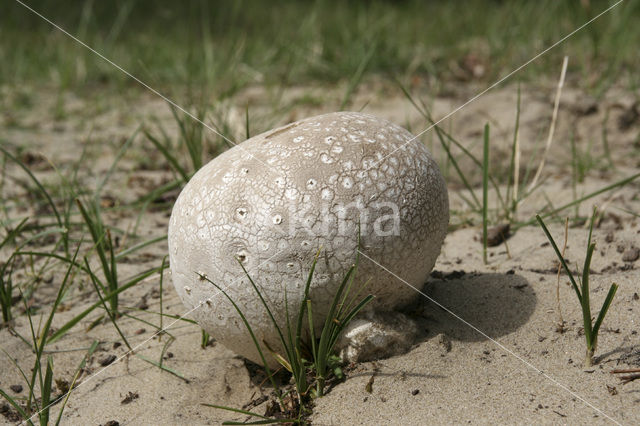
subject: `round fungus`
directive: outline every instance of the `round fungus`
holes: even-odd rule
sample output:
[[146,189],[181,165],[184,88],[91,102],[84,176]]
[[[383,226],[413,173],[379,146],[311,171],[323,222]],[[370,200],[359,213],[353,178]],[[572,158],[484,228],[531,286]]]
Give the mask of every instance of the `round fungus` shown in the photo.
[[237,353],[255,362],[261,362],[251,338],[233,306],[208,280],[220,285],[241,309],[252,327],[259,342],[266,341],[272,349],[280,348],[278,335],[242,268],[248,271],[280,324],[286,324],[285,293],[291,316],[296,312],[303,297],[304,284],[316,252],[322,248],[310,289],[315,324],[321,327],[337,288],[356,258],[359,233],[361,255],[355,284],[356,288],[368,281],[366,291],[376,296],[369,309],[387,311],[407,303],[417,296],[415,289],[422,286],[434,265],[446,233],[449,218],[447,190],[440,171],[426,148],[406,130],[386,120],[363,113],[339,112],[309,118],[257,135],[217,157],[196,173],[180,194],[173,209],[169,226],[170,262],[174,285],[180,297],[198,323],[221,343]]

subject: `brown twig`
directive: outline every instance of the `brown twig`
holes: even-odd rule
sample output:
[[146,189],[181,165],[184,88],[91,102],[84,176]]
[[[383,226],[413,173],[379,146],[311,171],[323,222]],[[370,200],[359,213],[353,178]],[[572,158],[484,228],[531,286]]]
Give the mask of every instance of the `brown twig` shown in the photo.
[[631,369],[619,369],[613,370],[612,369],[611,374],[623,374],[634,373],[624,376],[618,376],[624,385],[635,380],[640,379],[640,368],[633,368]]

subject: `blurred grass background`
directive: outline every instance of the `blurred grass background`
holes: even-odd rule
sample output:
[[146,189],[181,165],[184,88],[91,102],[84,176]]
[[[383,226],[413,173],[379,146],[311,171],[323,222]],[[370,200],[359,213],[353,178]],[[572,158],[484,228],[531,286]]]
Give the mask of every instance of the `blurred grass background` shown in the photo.
[[[23,0],[30,6],[150,85],[165,90],[204,90],[223,98],[250,84],[289,85],[345,81],[360,71],[365,76],[374,74],[406,81],[420,77],[430,84],[454,80],[495,81],[616,2],[612,1],[577,0],[509,1],[490,0],[446,1],[377,0],[345,1],[333,0],[264,2],[260,0],[215,1],[193,0],[182,1],[120,0],[115,1]],[[136,84],[120,72],[13,0],[0,3],[0,86],[42,85],[80,91],[101,88],[128,88]],[[625,0],[611,11],[524,70],[518,78],[526,81],[558,68],[563,55],[571,55],[571,72],[582,86],[599,92],[620,80],[637,87],[640,76],[636,71],[640,63],[640,0]]]

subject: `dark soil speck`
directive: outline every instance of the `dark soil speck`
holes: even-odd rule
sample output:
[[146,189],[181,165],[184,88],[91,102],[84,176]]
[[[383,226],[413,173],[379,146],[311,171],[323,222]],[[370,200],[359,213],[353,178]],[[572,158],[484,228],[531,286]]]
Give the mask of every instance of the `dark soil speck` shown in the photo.
[[115,361],[116,360],[116,356],[112,354],[110,354],[101,358],[99,362],[101,366],[105,366],[109,365]]

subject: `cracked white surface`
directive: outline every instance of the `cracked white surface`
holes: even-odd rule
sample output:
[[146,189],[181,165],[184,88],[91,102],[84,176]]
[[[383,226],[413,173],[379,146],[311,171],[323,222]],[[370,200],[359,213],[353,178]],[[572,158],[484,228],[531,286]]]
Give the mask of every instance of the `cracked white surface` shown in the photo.
[[[254,137],[222,154],[198,171],[181,193],[173,209],[169,229],[170,262],[175,287],[186,307],[191,309],[203,303],[192,315],[213,337],[237,353],[257,362],[259,358],[251,340],[234,308],[221,294],[204,303],[218,292],[211,284],[198,278],[200,272],[224,288],[244,312],[259,341],[266,340],[274,348],[279,347],[277,335],[248,280],[235,258],[241,261],[259,287],[280,323],[284,324],[284,293],[286,288],[290,311],[297,312],[310,265],[317,249],[323,247],[311,287],[315,325],[320,326],[337,288],[356,255],[358,220],[361,226],[363,252],[417,287],[423,284],[434,264],[446,232],[449,217],[446,186],[437,166],[424,146],[407,131],[388,121],[363,113],[339,112],[305,119]],[[371,278],[366,290],[377,297],[371,307],[386,310],[410,301],[416,293],[371,262],[361,258],[356,286]]]

